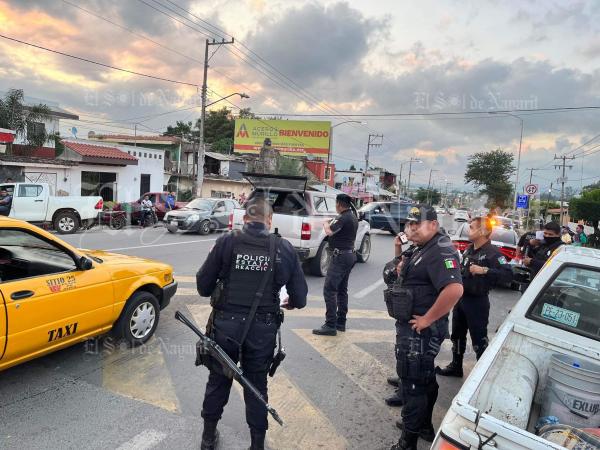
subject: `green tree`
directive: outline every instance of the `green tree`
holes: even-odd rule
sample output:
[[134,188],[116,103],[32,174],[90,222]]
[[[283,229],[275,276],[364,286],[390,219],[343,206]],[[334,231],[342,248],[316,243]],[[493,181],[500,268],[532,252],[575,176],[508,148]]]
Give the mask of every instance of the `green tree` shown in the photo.
[[600,219],[600,189],[591,189],[583,192],[580,198],[574,198],[569,203],[569,215],[576,220],[583,220],[590,223],[594,228],[594,234],[588,238],[588,245],[598,248],[600,248],[600,231],[598,227]]
[[27,147],[39,147],[44,145],[51,136],[47,132],[44,127],[38,127],[35,124],[49,120],[51,116],[51,112],[47,105],[41,104],[30,106],[25,104],[23,90],[15,89],[10,89],[0,101],[0,128],[10,129],[16,132],[16,135],[25,139]]
[[515,170],[513,163],[514,159],[513,155],[500,149],[487,152],[479,152],[469,157],[465,178],[466,183],[473,183],[479,190],[480,194],[489,196],[487,206],[491,208],[496,207],[505,208],[511,203],[512,189],[509,179]]
[[355,168],[354,164],[352,164],[349,169],[351,171],[356,171],[356,166]]
[[[181,121],[177,121],[175,126],[167,126],[167,131],[162,135],[167,136],[176,136],[180,137],[182,136],[187,139],[191,138],[193,134],[193,125],[191,121],[185,122]],[[198,133],[196,130],[196,134]]]
[[435,189],[431,189],[419,188],[415,195],[415,199],[420,203],[427,203],[431,205],[438,204],[441,200],[441,192]]

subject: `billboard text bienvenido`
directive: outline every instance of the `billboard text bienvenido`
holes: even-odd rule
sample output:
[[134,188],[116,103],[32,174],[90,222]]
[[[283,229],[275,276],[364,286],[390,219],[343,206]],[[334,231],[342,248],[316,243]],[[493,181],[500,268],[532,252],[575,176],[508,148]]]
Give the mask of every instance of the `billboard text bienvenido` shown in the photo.
[[331,124],[327,121],[302,121],[280,120],[240,119],[235,119],[234,151],[241,153],[259,153],[265,138],[270,138],[273,147],[285,155],[309,155],[325,157],[329,153]]

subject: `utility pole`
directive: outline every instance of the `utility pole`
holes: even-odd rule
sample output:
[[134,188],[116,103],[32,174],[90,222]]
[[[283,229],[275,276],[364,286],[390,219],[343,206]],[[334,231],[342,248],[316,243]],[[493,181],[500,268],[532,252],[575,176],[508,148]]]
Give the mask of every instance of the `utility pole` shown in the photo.
[[[365,186],[365,193],[366,189],[368,174],[369,162],[370,151],[371,147],[381,147],[383,140],[383,135],[375,134],[369,134],[368,141],[367,152],[365,158],[366,163],[365,168],[365,174],[364,178]],[[376,140],[381,139],[381,142]]]
[[234,40],[232,37],[231,41],[226,41],[223,39],[220,41],[206,39],[205,44],[205,49],[203,75],[203,80],[201,94],[201,109],[200,132],[200,141],[197,156],[197,171],[195,191],[197,198],[201,196],[203,181],[203,170],[205,150],[204,134],[204,130],[206,115],[207,91],[207,83],[209,56],[208,57],[209,46],[234,44]]
[[562,163],[559,165],[555,165],[555,168],[562,168],[562,177],[558,180],[561,184],[561,188],[560,211],[560,226],[562,226],[564,218],[564,206],[563,208],[564,200],[564,192],[565,182],[567,181],[566,176],[566,170],[567,166],[570,169],[574,166],[570,165],[566,165],[566,160],[574,160],[575,158],[574,156],[568,157],[563,155],[559,157],[555,155],[554,160],[562,160]]
[[427,194],[426,203],[429,204],[429,200],[430,194],[431,180],[432,172],[435,171],[439,171],[436,169],[430,169],[430,171],[427,188]]
[[[548,212],[547,212],[549,207],[550,199],[552,193],[553,183],[551,182],[548,194],[546,208],[545,207],[546,215],[544,216],[547,216]],[[544,217],[544,221],[545,219],[547,217]]]

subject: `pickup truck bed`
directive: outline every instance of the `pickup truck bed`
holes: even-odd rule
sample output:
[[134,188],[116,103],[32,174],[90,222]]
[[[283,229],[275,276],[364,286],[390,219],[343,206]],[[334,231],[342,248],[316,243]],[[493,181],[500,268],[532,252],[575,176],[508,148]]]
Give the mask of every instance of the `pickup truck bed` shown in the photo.
[[[248,200],[259,194],[268,199],[272,206],[274,211],[271,231],[278,230],[279,234],[293,245],[301,260],[308,263],[312,274],[319,276],[325,276],[329,265],[328,241],[322,226],[337,216],[335,209],[335,193],[306,190],[306,177],[281,176],[245,173],[246,178],[254,185],[255,189],[249,196]],[[370,227],[366,221],[360,219],[355,246],[358,262],[366,262],[370,254]],[[242,229],[245,210],[241,208],[236,208],[233,213],[230,221],[232,229]]]

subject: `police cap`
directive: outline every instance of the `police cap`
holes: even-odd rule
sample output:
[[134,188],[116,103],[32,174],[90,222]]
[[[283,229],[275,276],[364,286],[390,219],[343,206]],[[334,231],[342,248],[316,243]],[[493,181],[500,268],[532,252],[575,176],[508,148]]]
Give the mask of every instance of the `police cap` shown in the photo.
[[435,209],[428,205],[422,204],[418,204],[410,208],[407,220],[409,221],[419,223],[423,221],[432,221],[438,219]]

